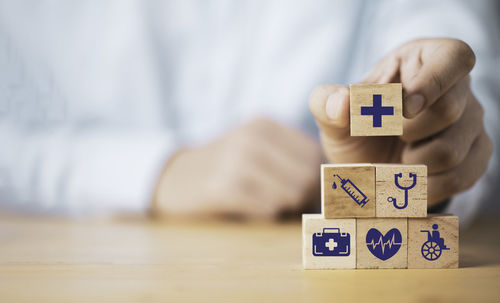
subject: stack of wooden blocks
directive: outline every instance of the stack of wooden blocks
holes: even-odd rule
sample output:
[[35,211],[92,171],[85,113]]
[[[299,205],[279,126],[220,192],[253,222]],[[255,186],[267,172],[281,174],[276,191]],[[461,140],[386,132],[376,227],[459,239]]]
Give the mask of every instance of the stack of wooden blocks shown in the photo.
[[[322,214],[303,214],[303,265],[305,269],[432,268],[458,268],[458,217],[449,215],[427,215],[427,167],[423,165],[379,164],[326,164],[321,166],[321,176]],[[401,84],[386,84],[384,85],[351,85],[351,135],[402,135],[402,101]],[[387,116],[380,117],[385,121],[371,119],[362,113],[370,115],[374,112],[364,109],[379,106],[383,103],[384,107],[394,109],[386,111]]]

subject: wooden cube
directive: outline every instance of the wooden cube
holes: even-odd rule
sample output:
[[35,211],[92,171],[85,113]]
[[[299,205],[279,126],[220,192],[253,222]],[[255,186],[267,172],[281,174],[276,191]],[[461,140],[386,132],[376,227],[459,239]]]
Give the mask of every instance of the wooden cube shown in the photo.
[[342,164],[338,165],[330,164],[323,164],[321,167],[321,178],[322,212],[326,218],[343,218],[366,217],[375,217],[375,166],[368,164]]
[[402,97],[402,83],[391,83],[389,84],[356,84],[350,85],[350,124],[351,136],[399,136],[403,134]]
[[449,215],[430,215],[426,218],[414,218],[408,219],[408,268],[457,268],[459,264],[459,222],[458,217]]
[[377,269],[380,268],[407,268],[408,261],[407,256],[407,219],[399,218],[392,219],[369,218],[364,219],[357,219],[356,235],[357,249],[357,267],[362,269],[371,268]]
[[376,217],[426,217],[427,213],[427,167],[423,165],[380,164],[376,164]]
[[352,269],[356,268],[356,219],[326,219],[320,214],[303,214],[302,218],[303,240],[303,267],[306,269]]

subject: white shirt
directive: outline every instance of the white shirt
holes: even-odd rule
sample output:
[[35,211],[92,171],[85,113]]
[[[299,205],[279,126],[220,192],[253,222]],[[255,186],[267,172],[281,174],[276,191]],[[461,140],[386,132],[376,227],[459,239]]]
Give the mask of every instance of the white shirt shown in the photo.
[[[472,46],[477,56],[477,64],[472,73],[473,91],[486,109],[486,127],[492,137],[498,138],[499,56],[498,29],[493,2],[482,1],[203,1],[0,1],[0,180],[0,203],[5,207],[29,211],[83,214],[100,212],[141,211],[147,208],[158,175],[169,155],[181,146],[203,144],[247,119],[263,115],[314,134],[317,130],[307,102],[309,94],[315,86],[327,83],[357,83],[387,53],[404,42],[421,37],[452,37],[462,39]],[[449,210],[464,217],[471,217],[479,203],[490,194],[497,166],[496,157],[490,164],[488,172],[473,189],[454,198]]]

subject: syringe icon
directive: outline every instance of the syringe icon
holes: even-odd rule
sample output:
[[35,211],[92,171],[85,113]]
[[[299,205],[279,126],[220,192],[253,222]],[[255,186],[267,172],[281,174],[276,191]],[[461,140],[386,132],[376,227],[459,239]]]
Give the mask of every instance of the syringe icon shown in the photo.
[[[340,183],[340,187],[359,205],[362,207],[367,203],[369,202],[369,200],[365,194],[349,179],[345,179],[334,173],[333,177],[338,179]],[[335,179],[332,185],[333,190],[337,188],[336,184]]]

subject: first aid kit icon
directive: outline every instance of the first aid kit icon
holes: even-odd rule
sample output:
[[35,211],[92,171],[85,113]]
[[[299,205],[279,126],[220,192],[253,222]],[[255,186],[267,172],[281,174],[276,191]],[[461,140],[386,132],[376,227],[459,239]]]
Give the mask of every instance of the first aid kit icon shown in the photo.
[[350,256],[350,234],[345,232],[341,232],[340,228],[323,228],[323,232],[314,233],[312,238],[313,244],[313,256]]

